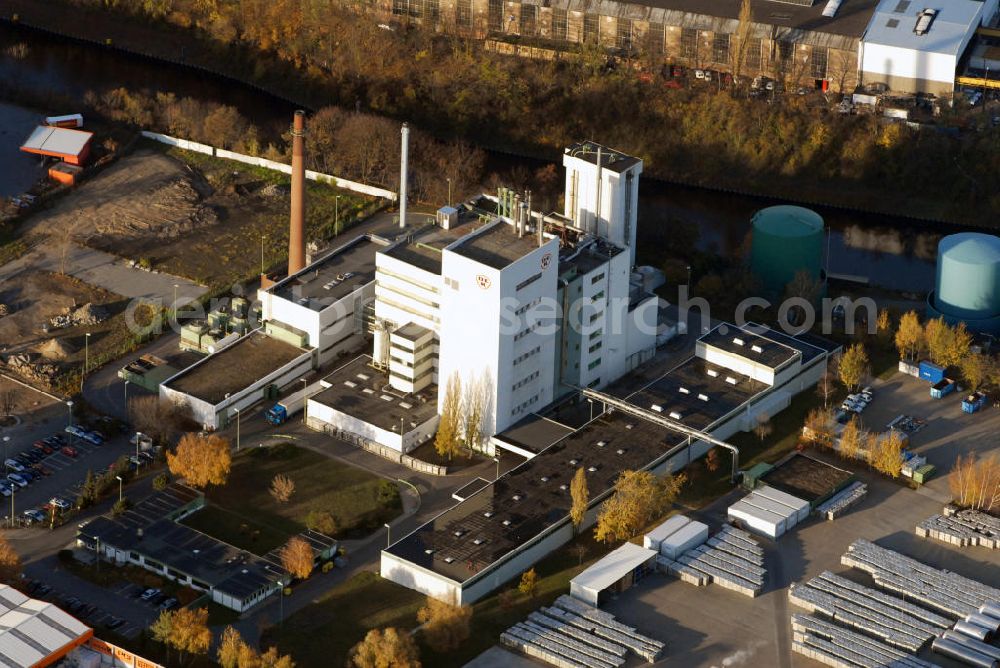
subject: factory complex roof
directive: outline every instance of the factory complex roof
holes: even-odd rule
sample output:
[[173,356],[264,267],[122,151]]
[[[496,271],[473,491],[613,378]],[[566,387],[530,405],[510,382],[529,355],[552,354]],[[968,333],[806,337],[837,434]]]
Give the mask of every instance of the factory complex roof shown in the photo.
[[493,438],[516,448],[531,453],[536,454],[573,432],[572,428],[538,414],[531,414]]
[[216,406],[229,395],[242,391],[306,353],[306,350],[267,335],[259,331],[253,331],[222,350],[208,356],[183,371],[164,384],[168,388],[189,395]]
[[984,3],[976,0],[951,0],[933,5],[936,14],[923,32],[915,29],[927,5],[913,0],[881,0],[864,37],[865,43],[891,46],[921,52],[932,52],[960,56],[963,47],[979,25]]
[[589,141],[574,144],[564,149],[564,153],[597,165],[597,151],[601,150],[601,163],[604,168],[616,172],[622,172],[639,163],[639,159],[625,154],[595,142]]
[[484,224],[480,216],[487,212],[478,208],[481,198],[473,204],[463,203],[457,206],[458,215],[458,223],[449,229],[445,229],[436,224],[430,224],[422,228],[414,229],[406,239],[381,251],[384,255],[395,258],[429,272],[440,275],[442,263],[442,255],[445,248]]
[[92,629],[51,603],[28,597],[9,586],[0,584],[0,664],[6,668],[26,668],[42,665],[49,665],[53,658],[59,659],[68,649],[83,643],[93,635]]
[[503,221],[499,221],[491,226],[462,240],[453,246],[449,250],[496,269],[501,270],[540,247],[535,234],[518,235],[514,226]]
[[37,153],[75,156],[80,154],[93,137],[93,133],[77,130],[43,125],[35,128],[25,141],[21,148],[26,151]]
[[385,373],[371,366],[372,357],[362,354],[322,379],[331,385],[309,399],[329,407],[387,431],[398,431],[402,423],[405,433],[437,416],[437,386],[432,384],[413,394],[404,394],[391,387]]
[[367,235],[362,235],[313,262],[296,274],[283,280],[269,289],[276,297],[295,302],[316,311],[322,311],[374,280],[376,265],[376,252],[387,245]]
[[651,550],[631,542],[626,542],[572,579],[571,584],[595,591],[601,591],[607,588],[630,573],[636,568],[656,557],[657,553]]
[[779,340],[777,336],[771,336],[773,331],[766,327],[749,324],[741,328],[724,322],[700,337],[699,341],[730,354],[736,355],[775,370],[783,367],[801,355],[799,349]]
[[680,437],[653,423],[615,413],[600,415],[580,429],[550,446],[533,458],[508,472],[488,486],[447,510],[386,549],[388,553],[434,571],[456,582],[464,582],[554,524],[567,518],[571,503],[569,483],[578,468],[586,470],[591,500],[610,492],[621,471],[642,469],[662,458],[674,446],[683,442]]

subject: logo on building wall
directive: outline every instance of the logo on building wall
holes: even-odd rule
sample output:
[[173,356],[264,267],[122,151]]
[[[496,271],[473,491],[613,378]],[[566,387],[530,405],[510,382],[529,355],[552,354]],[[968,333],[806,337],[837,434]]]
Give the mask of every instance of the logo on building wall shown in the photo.
[[542,256],[541,261],[541,267],[544,271],[546,269],[550,266],[552,259],[552,253],[547,253]]
[[492,281],[488,276],[482,274],[476,275],[476,283],[480,288],[485,290],[490,288]]

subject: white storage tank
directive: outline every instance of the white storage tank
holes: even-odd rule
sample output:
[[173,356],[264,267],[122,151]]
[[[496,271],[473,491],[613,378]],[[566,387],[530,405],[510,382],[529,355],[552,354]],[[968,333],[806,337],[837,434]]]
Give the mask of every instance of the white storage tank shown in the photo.
[[676,515],[671,517],[661,524],[645,534],[643,541],[643,547],[659,552],[661,543],[666,538],[674,533],[690,522],[688,518],[682,515]]
[[692,521],[661,541],[660,554],[674,561],[685,552],[705,542],[708,538],[708,526],[702,522]]

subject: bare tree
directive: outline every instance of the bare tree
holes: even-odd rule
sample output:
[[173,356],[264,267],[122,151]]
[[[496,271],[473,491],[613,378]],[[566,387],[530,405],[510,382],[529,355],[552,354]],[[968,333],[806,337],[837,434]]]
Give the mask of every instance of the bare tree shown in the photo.
[[753,23],[752,10],[750,0],[741,0],[740,11],[738,17],[738,26],[736,32],[733,36],[736,41],[735,49],[731,51],[731,58],[734,83],[738,86],[741,81],[741,76],[751,38]]
[[16,389],[11,388],[0,391],[0,417],[9,416],[13,415],[17,399]]

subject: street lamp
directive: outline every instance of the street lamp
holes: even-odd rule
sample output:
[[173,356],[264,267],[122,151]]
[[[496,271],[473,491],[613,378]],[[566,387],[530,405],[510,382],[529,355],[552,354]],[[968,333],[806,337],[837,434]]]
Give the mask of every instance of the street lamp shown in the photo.
[[279,586],[279,626],[283,626],[283,603],[285,582],[279,580],[277,583]]
[[119,501],[120,503],[123,499],[123,478],[118,475],[114,476],[119,483]]
[[499,479],[500,467],[500,460],[499,456],[494,456],[493,460],[496,464],[496,475],[495,479]]
[[335,195],[335,236],[338,236],[340,233],[339,210],[339,200],[341,197],[341,195]]
[[240,449],[240,409],[236,408],[234,410],[236,414],[236,429],[237,451],[241,450]]
[[127,420],[128,418],[128,390],[127,390],[129,382],[128,380],[124,380],[124,400],[125,414]]
[[384,522],[384,526],[387,530],[387,549],[391,544],[391,528],[390,524]]
[[452,180],[451,178],[447,178],[448,188],[448,205],[450,208],[452,201]]
[[691,266],[689,265],[688,264],[686,268],[687,272],[687,284],[690,292],[691,276]]
[[[85,356],[84,377],[89,371],[89,339],[92,333],[88,332],[85,335]],[[82,387],[82,381],[81,383],[81,389]]]
[[[69,415],[69,427],[72,427],[73,421],[73,410],[72,412],[73,404],[73,400],[67,400],[66,405],[68,409]],[[71,440],[72,438],[72,434],[70,434]]]
[[263,276],[265,272],[265,239],[267,239],[267,235],[261,235],[261,276]]
[[307,378],[300,378],[300,380],[303,384],[303,416],[302,420],[304,424],[307,420],[306,409],[306,405],[307,398],[305,394],[307,390]]

